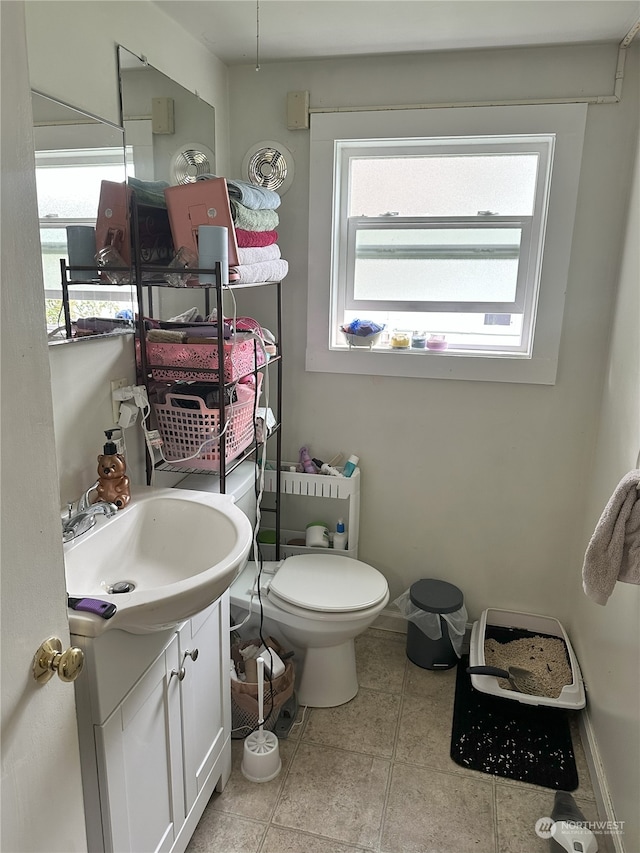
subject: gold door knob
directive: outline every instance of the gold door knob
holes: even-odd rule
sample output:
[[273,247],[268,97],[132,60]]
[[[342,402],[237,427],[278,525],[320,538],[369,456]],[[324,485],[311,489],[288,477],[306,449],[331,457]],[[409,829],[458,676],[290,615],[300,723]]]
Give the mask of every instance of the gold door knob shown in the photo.
[[35,680],[42,684],[48,682],[56,672],[63,682],[73,682],[83,670],[85,658],[84,653],[80,648],[72,647],[63,652],[60,638],[52,637],[42,643],[34,657],[32,670]]

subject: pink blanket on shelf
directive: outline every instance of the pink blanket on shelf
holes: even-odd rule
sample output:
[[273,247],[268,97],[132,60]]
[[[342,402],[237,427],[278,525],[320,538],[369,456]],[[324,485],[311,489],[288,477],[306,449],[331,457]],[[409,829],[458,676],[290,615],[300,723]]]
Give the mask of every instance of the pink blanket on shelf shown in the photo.
[[239,228],[235,229],[237,244],[239,248],[246,248],[267,246],[277,242],[278,238],[278,232],[274,230],[268,231],[249,231]]

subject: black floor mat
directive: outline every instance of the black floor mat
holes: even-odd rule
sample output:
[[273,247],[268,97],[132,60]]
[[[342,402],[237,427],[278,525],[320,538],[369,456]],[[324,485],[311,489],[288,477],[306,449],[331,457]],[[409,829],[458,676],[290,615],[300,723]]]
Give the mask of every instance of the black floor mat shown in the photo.
[[470,676],[466,672],[469,657],[463,656],[458,665],[450,756],[452,760],[463,767],[556,790],[573,791],[578,787],[578,777],[571,737],[568,714],[562,709],[528,705],[483,693],[472,687]]

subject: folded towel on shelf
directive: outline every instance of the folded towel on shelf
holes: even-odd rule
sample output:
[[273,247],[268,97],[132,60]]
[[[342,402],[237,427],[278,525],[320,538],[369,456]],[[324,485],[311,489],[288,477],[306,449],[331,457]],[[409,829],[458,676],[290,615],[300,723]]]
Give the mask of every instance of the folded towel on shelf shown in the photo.
[[237,201],[231,200],[230,204],[231,208],[232,218],[235,226],[251,231],[268,231],[273,230],[279,225],[279,218],[278,214],[275,210],[265,209],[251,209],[246,207]]
[[640,469],[635,469],[627,474],[619,483],[604,510],[592,536],[586,551],[582,571],[584,593],[598,604],[605,605],[617,581],[640,585]]
[[247,265],[240,265],[233,268],[239,275],[239,279],[236,283],[249,283],[282,281],[288,273],[288,261],[281,259],[276,259]]
[[238,248],[265,247],[277,242],[278,238],[278,232],[274,230],[272,231],[252,231],[236,227],[235,231]]
[[227,185],[229,197],[238,201],[248,208],[256,210],[261,209],[268,209],[275,210],[280,206],[281,200],[280,196],[274,191],[237,179],[231,180],[227,179]]
[[184,343],[187,339],[187,334],[183,331],[174,331],[158,329],[152,329],[147,332],[147,341],[151,343]]
[[281,259],[281,251],[278,243],[274,243],[267,246],[263,246],[250,248],[238,248],[238,264],[243,265]]
[[167,204],[164,194],[164,189],[169,187],[168,183],[164,181],[145,181],[131,176],[128,179],[128,186],[135,191],[136,197],[138,204],[166,208]]

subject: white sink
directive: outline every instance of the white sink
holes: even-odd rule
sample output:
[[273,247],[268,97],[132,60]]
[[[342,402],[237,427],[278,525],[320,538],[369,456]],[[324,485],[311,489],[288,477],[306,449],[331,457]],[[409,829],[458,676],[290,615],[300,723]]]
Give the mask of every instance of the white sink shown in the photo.
[[[116,605],[116,613],[108,619],[69,608],[70,633],[94,638],[107,630],[119,629],[136,634],[165,630],[203,610],[225,592],[246,562],[252,539],[252,528],[247,518],[228,495],[164,488],[143,487],[133,490],[130,504],[110,519],[98,515],[95,527],[63,546],[67,588],[70,597],[98,599]],[[130,584],[130,591],[115,592],[119,584]]]

